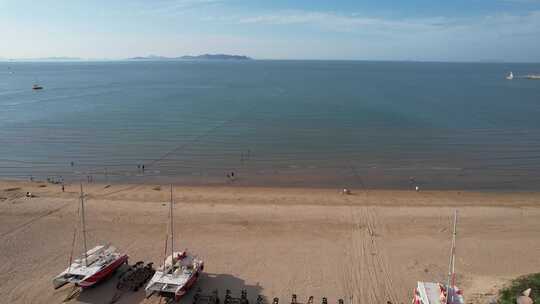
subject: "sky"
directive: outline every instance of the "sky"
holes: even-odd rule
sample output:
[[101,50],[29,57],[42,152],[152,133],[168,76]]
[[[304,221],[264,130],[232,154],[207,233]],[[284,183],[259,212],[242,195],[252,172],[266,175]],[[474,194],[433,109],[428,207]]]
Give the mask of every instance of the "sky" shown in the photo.
[[297,59],[474,61],[540,62],[540,0],[345,0],[341,1],[297,0],[293,1],[273,0],[264,1],[250,0],[45,0],[0,0],[0,58],[36,58],[62,56],[95,59],[120,59],[145,55],[178,56],[189,54],[218,53],[246,55],[259,59]]

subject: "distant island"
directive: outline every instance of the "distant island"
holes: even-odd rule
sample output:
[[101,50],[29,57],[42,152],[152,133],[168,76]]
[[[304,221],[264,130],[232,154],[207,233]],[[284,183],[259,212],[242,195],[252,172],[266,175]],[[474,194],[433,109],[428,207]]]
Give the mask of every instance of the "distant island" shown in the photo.
[[55,57],[50,57],[30,58],[0,58],[1,61],[80,61],[84,59],[77,57],[71,57],[57,56]]
[[204,54],[195,56],[187,55],[179,57],[167,57],[161,56],[151,55],[144,57],[133,57],[128,60],[253,60],[250,57],[241,55],[216,54],[215,54]]
[[249,60],[253,59],[247,56],[239,55],[215,54],[204,54],[202,55],[194,56],[190,56],[188,55],[180,57],[180,59],[195,60]]
[[148,56],[140,56],[136,57],[128,58],[128,60],[172,60],[177,58],[171,58],[162,56],[150,55]]
[[54,57],[35,58],[31,60],[52,61],[79,61],[83,58],[75,57],[57,56],[55,57]]

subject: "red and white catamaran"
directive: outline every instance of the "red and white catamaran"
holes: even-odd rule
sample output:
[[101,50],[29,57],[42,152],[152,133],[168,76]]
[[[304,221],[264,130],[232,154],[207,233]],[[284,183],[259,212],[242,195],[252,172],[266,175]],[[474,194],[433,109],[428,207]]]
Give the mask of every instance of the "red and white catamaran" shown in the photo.
[[450,258],[449,265],[448,279],[447,284],[430,282],[418,282],[414,291],[413,304],[463,304],[465,303],[462,291],[456,286],[455,267],[456,230],[457,226],[457,209],[454,213],[453,232]]
[[128,255],[118,252],[115,247],[108,245],[99,245],[87,251],[84,200],[84,196],[81,184],[80,207],[82,232],[83,236],[82,240],[84,249],[82,256],[72,261],[71,258],[69,267],[53,279],[53,287],[57,289],[69,283],[73,283],[77,286],[84,288],[90,287],[100,282],[108,277],[123,264],[128,262]]
[[[198,279],[204,268],[204,261],[186,251],[179,252],[174,250],[174,238],[173,215],[173,194],[171,185],[170,216],[170,230],[171,254],[165,259],[163,264],[155,273],[145,288],[147,298],[154,294],[173,299],[177,301],[184,295],[185,295]],[[168,238],[166,239],[165,253],[167,249]]]

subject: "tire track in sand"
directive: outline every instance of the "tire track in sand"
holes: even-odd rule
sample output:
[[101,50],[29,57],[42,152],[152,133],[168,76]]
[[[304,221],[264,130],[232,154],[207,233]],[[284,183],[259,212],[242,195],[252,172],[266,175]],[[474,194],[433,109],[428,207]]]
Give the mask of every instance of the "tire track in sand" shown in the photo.
[[353,223],[350,237],[349,248],[347,248],[344,268],[343,272],[343,286],[348,295],[351,304],[372,303],[385,303],[389,301],[393,303],[400,303],[395,290],[400,287],[395,285],[387,257],[381,245],[378,240],[378,233],[383,233],[385,229],[385,225],[380,222],[380,218],[375,207],[363,207],[355,208],[351,207],[351,219]]

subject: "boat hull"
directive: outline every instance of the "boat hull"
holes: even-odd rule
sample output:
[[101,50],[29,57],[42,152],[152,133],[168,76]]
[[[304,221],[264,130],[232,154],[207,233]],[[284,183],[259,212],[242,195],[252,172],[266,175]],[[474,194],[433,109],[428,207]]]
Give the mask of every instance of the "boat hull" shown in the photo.
[[[173,299],[178,302],[186,293],[188,293],[195,284],[199,278],[204,269],[204,263],[198,267],[184,284],[175,291],[170,290],[168,291],[150,288],[147,285],[146,292],[146,296],[149,297],[155,294],[167,298]],[[157,272],[155,275],[159,275]],[[152,282],[148,283],[152,285]]]
[[80,281],[77,285],[83,288],[88,288],[93,286],[107,278],[117,270],[122,264],[127,263],[128,259],[128,255],[124,254],[101,270],[90,276]]
[[418,286],[414,290],[414,294],[412,304],[463,304],[465,303],[463,295],[460,289],[456,286],[448,287],[444,285],[439,283],[425,282],[418,282]]
[[174,297],[175,299],[175,301],[179,301],[193,286],[197,281],[203,269],[203,268],[202,264],[201,266],[192,276],[180,290],[180,291],[176,293]]
[[107,278],[123,264],[128,262],[128,256],[129,255],[125,254],[120,256],[112,262],[97,272],[91,275],[84,277],[79,280],[71,278],[67,278],[64,276],[59,276],[54,279],[53,282],[54,289],[57,289],[69,283],[73,283],[78,286],[84,289],[93,286]]
[[65,280],[60,279],[62,278],[58,278],[54,280],[53,279],[53,283],[54,289],[58,289],[65,285],[69,283],[69,281]]

